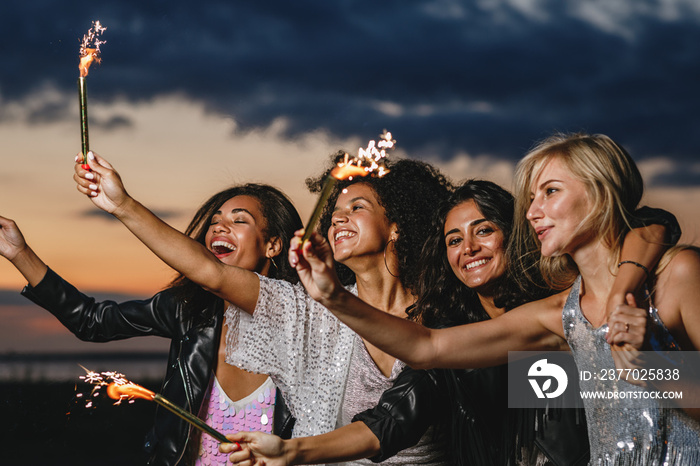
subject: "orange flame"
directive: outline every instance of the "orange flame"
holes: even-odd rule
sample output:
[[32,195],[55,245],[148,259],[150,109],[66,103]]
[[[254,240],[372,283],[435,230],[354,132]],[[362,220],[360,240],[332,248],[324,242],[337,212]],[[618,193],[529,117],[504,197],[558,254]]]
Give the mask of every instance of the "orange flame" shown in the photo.
[[97,53],[97,49],[89,48],[85,49],[86,55],[81,56],[79,66],[80,73],[80,77],[84,77],[88,76],[89,68],[93,62],[93,61],[99,64],[101,60]]
[[93,62],[100,63],[100,46],[106,42],[99,39],[99,36],[107,29],[98,21],[93,22],[93,26],[83,38],[81,44],[79,55],[80,55],[80,64],[79,62],[80,77],[86,77],[88,74],[89,68]]
[[339,180],[345,180],[350,179],[355,176],[365,177],[369,172],[365,170],[365,168],[361,167],[348,163],[341,163],[332,169],[330,175]]
[[136,398],[149,400],[153,400],[155,393],[139,385],[130,382],[125,384],[113,383],[108,384],[106,391],[109,397],[116,400],[121,400],[125,398],[131,399]]
[[370,140],[366,149],[360,148],[358,152],[358,156],[352,158],[346,153],[344,159],[333,168],[330,175],[339,180],[350,180],[355,176],[363,177],[369,174],[376,176],[381,177],[389,172],[384,165],[384,161],[387,149],[392,149],[395,143],[390,132],[385,130],[377,144],[374,140]]

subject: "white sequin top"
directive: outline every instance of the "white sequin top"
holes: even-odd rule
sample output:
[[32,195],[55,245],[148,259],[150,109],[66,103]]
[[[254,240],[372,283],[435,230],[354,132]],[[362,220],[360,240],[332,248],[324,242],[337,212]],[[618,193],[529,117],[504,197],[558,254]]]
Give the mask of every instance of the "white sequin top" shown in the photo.
[[[268,374],[283,394],[290,410],[296,419],[293,433],[294,437],[318,435],[335,429],[345,386],[355,333],[337,319],[331,312],[308,296],[302,285],[293,285],[285,281],[260,276],[260,291],[253,317],[232,306],[225,312],[228,327],[226,357],[228,363],[249,371]],[[350,291],[356,294],[356,288],[352,287]]]

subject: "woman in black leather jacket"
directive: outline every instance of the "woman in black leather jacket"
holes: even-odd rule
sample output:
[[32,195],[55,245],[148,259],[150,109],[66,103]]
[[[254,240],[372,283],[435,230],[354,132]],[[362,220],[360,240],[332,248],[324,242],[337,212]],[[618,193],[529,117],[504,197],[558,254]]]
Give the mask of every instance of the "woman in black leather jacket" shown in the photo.
[[[88,341],[109,341],[139,336],[154,335],[171,339],[167,372],[160,392],[167,398],[195,414],[200,413],[215,374],[224,390],[233,399],[243,398],[259,387],[267,377],[246,372],[223,362],[225,302],[181,276],[174,280],[169,288],[146,300],[118,303],[111,301],[98,302],[80,292],[45,265],[25,242],[14,221],[0,217],[0,253],[14,264],[29,282],[22,294],[51,312],[80,339]],[[224,262],[240,264],[262,274],[295,282],[297,277],[284,258],[293,232],[301,226],[301,220],[291,202],[278,190],[267,185],[248,184],[229,188],[214,195],[200,207],[185,232],[208,248]],[[154,426],[144,444],[151,465],[194,464],[199,448],[199,432],[191,429],[188,423],[166,410],[157,408]],[[289,438],[294,422],[278,390],[274,409],[273,426],[275,434]]]

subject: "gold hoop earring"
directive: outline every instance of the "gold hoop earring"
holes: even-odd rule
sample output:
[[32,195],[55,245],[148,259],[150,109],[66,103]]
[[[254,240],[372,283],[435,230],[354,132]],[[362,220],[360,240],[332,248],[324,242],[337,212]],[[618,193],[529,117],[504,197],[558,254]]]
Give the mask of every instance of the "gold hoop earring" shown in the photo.
[[394,243],[395,241],[394,239],[390,239],[385,246],[383,255],[384,257],[384,263],[387,270],[390,275],[396,278],[398,278],[398,275],[394,275],[389,268],[387,263],[386,252],[388,247],[390,243]]
[[273,257],[269,257],[270,260],[272,264],[275,268],[275,269],[279,270],[275,262]]

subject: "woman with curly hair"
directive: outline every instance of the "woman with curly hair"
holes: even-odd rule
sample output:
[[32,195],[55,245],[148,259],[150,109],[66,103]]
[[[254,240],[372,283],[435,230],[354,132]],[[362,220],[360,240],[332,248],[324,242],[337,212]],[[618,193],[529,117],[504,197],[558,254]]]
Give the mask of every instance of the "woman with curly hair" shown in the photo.
[[[547,285],[561,291],[546,298],[526,304],[495,319],[443,329],[431,329],[381,313],[344,291],[334,276],[329,247],[317,237],[303,251],[305,260],[298,263],[297,272],[310,293],[371,343],[415,367],[475,368],[506,363],[509,351],[571,350],[579,370],[591,371],[635,368],[634,359],[648,335],[653,348],[670,356],[679,349],[696,350],[700,348],[700,314],[695,306],[700,299],[700,256],[695,249],[685,249],[668,260],[663,269],[656,269],[647,262],[628,260],[621,254],[622,242],[630,228],[632,214],[642,196],[642,181],[639,171],[626,151],[605,135],[555,136],[538,145],[518,165],[516,179],[517,188],[514,242],[525,247],[517,257],[529,257],[536,247],[541,255],[537,262]],[[643,392],[646,388],[614,380],[611,389],[640,393],[616,399],[585,399],[592,464],[688,465],[700,462],[700,425],[695,418],[697,411],[665,406]],[[626,295],[627,302],[608,315],[605,308],[617,273],[627,269],[647,276],[651,293],[643,305],[648,309],[637,308],[633,294]],[[451,265],[455,272],[470,271],[476,264],[464,255]],[[582,383],[582,390],[599,391],[606,381],[594,378]],[[664,380],[649,381],[652,391],[668,387]],[[290,247],[290,258],[299,255]]]
[[[96,205],[119,219],[161,259],[196,283],[236,306],[227,311],[228,335],[227,362],[248,370],[269,374],[278,386],[296,419],[294,436],[321,434],[348,423],[356,413],[376,404],[384,390],[390,388],[406,365],[363,341],[322,306],[310,298],[303,288],[220,263],[196,243],[165,224],[126,193],[118,175],[106,161],[98,157],[90,163],[92,179],[87,179],[88,172],[77,163],[75,176],[80,191],[88,195]],[[415,299],[413,292],[418,273],[418,254],[431,226],[424,220],[449,190],[449,183],[437,170],[425,163],[409,160],[388,162],[389,174],[380,178],[362,178],[338,183],[321,220],[321,227],[333,245],[336,260],[346,268],[341,271],[349,290],[388,313],[403,318]],[[431,433],[426,433],[416,446],[391,459],[392,464],[444,464],[444,449],[437,446]],[[363,443],[360,453],[352,440],[345,443],[346,450],[334,451],[335,461],[363,458],[380,450],[375,436],[357,435]],[[365,433],[369,428],[362,423],[352,423],[356,432]],[[241,311],[253,314],[252,320],[242,318]]]

